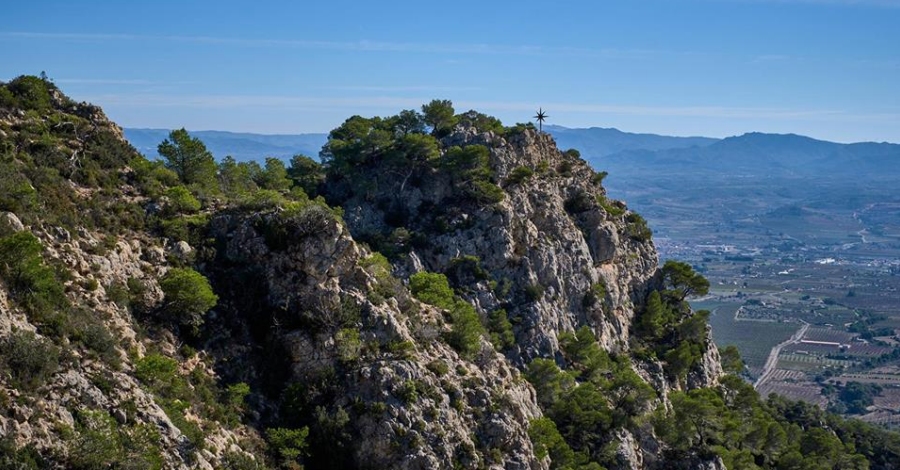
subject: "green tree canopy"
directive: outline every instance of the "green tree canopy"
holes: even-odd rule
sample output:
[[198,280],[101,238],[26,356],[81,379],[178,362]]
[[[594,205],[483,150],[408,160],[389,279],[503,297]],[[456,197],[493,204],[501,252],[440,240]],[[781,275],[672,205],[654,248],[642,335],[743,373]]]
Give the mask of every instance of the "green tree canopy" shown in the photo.
[[403,110],[398,115],[393,118],[395,122],[394,126],[400,134],[405,135],[416,133],[425,133],[425,122],[422,115],[414,110]]
[[738,348],[734,345],[729,345],[720,350],[720,355],[722,367],[725,372],[738,374],[744,371],[744,363],[740,355]]
[[451,100],[440,100],[436,99],[422,106],[423,120],[432,130],[432,134],[438,136],[446,135],[452,128],[456,124],[457,120]]
[[16,99],[16,104],[23,109],[43,110],[51,107],[51,103],[50,90],[57,88],[52,83],[45,79],[36,76],[24,75],[16,78],[7,84],[7,88]]
[[299,186],[310,198],[315,198],[319,193],[319,186],[325,182],[325,173],[320,163],[309,157],[301,154],[292,157],[288,171],[288,177],[293,181],[295,186]]
[[709,281],[700,274],[694,271],[692,267],[687,263],[671,260],[667,260],[662,269],[663,279],[667,287],[677,300],[682,301],[686,298],[692,296],[702,296],[707,294],[710,286]]
[[219,165],[218,173],[220,186],[228,198],[241,198],[246,196],[258,189],[253,179],[253,172],[251,166],[245,162],[237,162],[232,156],[226,156]]
[[174,268],[167,272],[162,278],[159,283],[164,295],[164,309],[169,318],[183,325],[195,327],[199,327],[203,322],[203,315],[218,303],[218,297],[213,291],[208,280],[201,273],[189,268]]
[[217,167],[214,158],[200,139],[192,137],[183,127],[182,129],[171,131],[168,138],[158,145],[158,153],[164,158],[167,167],[175,171],[182,183],[189,185],[197,185],[202,189],[209,191],[215,184]]
[[423,302],[446,310],[452,309],[454,305],[454,294],[445,275],[438,273],[421,272],[411,275],[409,282],[410,290],[414,297]]
[[254,176],[254,180],[259,187],[263,189],[278,191],[286,191],[291,188],[292,182],[288,177],[288,173],[284,163],[280,159],[268,156],[265,160],[265,165],[263,169]]

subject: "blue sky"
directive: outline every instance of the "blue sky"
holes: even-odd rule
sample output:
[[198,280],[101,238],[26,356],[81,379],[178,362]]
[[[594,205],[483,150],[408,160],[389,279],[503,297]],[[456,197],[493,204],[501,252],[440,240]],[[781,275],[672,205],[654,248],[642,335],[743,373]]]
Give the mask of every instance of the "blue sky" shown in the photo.
[[739,0],[515,1],[373,2],[332,0],[325,2],[154,1],[148,2],[46,0],[6,5],[0,28],[0,80],[44,71],[71,97],[101,105],[112,119],[127,127],[189,128],[274,133],[327,132],[352,115],[390,115],[439,97],[453,100],[458,112],[472,108],[499,117],[507,124],[529,120],[539,106],[548,111],[550,123],[573,127],[616,127],[625,131],[722,137],[752,131],[795,133],[842,142],[869,140],[900,142],[900,0]]

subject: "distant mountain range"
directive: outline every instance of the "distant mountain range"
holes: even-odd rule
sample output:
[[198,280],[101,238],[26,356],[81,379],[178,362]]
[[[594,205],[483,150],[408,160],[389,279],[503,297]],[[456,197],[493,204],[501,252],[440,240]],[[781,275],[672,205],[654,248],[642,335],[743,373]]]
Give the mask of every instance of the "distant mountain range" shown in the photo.
[[[239,161],[262,160],[266,157],[275,157],[287,160],[298,153],[313,157],[317,156],[327,138],[327,134],[316,133],[304,134],[287,134],[277,135],[215,131],[189,131],[192,136],[200,139],[219,161],[229,155]],[[157,146],[168,137],[170,130],[164,129],[150,129],[124,128],[125,138],[140,152],[150,158],[158,157]]]
[[[545,126],[546,130],[553,135],[561,149],[576,148],[594,167],[623,177],[653,171],[664,171],[673,173],[752,175],[778,173],[784,176],[813,176],[823,172],[855,171],[876,174],[900,170],[900,145],[885,143],[840,144],[792,134],[751,133],[723,139],[703,137],[679,137],[625,132],[612,128],[567,128],[559,126]],[[218,131],[191,131],[191,135],[201,139],[218,160],[229,154],[239,161],[258,160],[271,156],[286,159],[300,153],[316,158],[328,135],[321,133],[272,135]],[[150,157],[157,157],[156,147],[168,136],[169,130],[125,128],[125,137],[141,152]]]
[[652,134],[624,132],[614,128],[568,128],[559,126],[549,125],[544,128],[554,137],[560,149],[574,148],[579,150],[583,155],[597,158],[621,152],[637,150],[653,151],[680,148],[702,147],[717,143],[719,139],[704,137],[677,137]]
[[681,173],[691,173],[695,175],[763,176],[776,174],[783,177],[813,177],[825,174],[838,174],[848,172],[878,176],[900,171],[900,145],[887,143],[869,143],[840,144],[792,134],[776,134],[750,133],[715,141],[708,145],[654,150],[646,149],[630,149],[611,154],[603,154],[586,149],[581,152],[595,167],[620,175],[630,175],[650,170],[658,172]]

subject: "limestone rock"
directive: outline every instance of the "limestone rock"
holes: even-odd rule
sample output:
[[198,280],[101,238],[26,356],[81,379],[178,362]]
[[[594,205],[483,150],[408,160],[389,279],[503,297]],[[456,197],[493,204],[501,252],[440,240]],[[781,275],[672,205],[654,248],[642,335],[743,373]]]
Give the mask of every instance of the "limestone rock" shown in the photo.
[[193,252],[193,248],[185,241],[178,241],[172,245],[170,249],[172,254],[178,258],[182,260],[188,260]]
[[11,212],[0,212],[0,237],[4,237],[21,231],[25,230],[24,226],[17,216]]

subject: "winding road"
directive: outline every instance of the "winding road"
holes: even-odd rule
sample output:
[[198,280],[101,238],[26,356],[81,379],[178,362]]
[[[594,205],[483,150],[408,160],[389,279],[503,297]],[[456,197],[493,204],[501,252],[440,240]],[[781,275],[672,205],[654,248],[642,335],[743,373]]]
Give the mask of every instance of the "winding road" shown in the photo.
[[759,389],[766,381],[770,379],[776,368],[779,354],[784,347],[791,344],[795,344],[801,341],[806,332],[810,326],[806,321],[800,320],[804,325],[788,339],[772,348],[764,366],[763,372],[759,377],[754,384],[754,389]]

